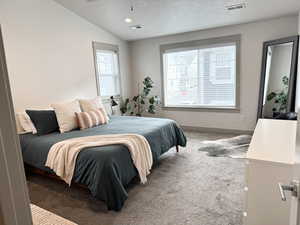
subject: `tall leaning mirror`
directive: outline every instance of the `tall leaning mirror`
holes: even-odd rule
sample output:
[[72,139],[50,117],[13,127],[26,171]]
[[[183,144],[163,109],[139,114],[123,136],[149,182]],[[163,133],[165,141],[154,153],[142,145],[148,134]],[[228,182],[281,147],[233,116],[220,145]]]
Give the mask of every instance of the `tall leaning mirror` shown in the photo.
[[263,47],[262,69],[261,74],[260,93],[258,107],[258,118],[283,119],[290,119],[292,120],[297,118],[295,111],[295,101],[296,81],[297,73],[298,51],[299,35],[286,38],[264,42]]

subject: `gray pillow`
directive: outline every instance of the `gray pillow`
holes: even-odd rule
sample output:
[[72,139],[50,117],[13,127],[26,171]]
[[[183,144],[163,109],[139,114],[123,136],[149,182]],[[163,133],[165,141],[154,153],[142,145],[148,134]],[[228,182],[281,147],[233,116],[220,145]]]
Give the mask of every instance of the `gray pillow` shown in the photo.
[[37,135],[43,135],[58,131],[59,131],[59,128],[55,112],[53,111],[55,110],[26,110],[26,112],[29,116],[35,127],[37,131]]

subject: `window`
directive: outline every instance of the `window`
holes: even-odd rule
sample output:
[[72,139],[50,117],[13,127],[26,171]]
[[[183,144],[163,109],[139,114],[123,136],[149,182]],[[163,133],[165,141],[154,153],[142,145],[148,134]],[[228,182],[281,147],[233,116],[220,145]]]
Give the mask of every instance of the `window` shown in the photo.
[[98,94],[105,97],[112,96],[120,96],[120,78],[118,54],[118,47],[113,45],[98,43],[94,42],[93,44],[95,60],[96,75]]
[[175,44],[165,45],[161,46],[163,69],[163,91],[164,107],[203,108],[237,109],[238,105],[237,96],[237,67],[238,69],[237,61],[238,45],[239,35],[229,37]]

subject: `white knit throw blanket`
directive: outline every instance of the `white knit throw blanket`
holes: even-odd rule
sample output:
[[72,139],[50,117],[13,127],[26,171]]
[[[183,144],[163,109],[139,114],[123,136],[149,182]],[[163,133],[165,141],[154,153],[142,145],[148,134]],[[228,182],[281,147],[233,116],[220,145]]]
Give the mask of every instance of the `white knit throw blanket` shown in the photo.
[[139,174],[140,179],[142,184],[146,183],[147,179],[146,177],[150,172],[153,162],[151,149],[149,144],[145,137],[135,134],[114,134],[112,135],[103,135],[82,137],[65,140],[57,143],[52,146],[48,154],[46,163],[45,165],[53,170],[56,174],[58,176],[64,180],[67,184],[71,185],[77,157],[80,151],[85,148],[120,144],[125,145],[128,149],[131,155],[134,164]]

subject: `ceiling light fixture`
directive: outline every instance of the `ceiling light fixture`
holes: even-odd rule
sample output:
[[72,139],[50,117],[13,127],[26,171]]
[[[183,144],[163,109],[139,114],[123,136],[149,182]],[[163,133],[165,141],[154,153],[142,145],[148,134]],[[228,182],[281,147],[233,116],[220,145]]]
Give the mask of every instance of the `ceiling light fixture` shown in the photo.
[[133,18],[134,9],[132,1],[130,1],[130,16],[129,16],[124,19],[125,23],[131,23],[133,21],[132,16]]
[[132,21],[132,19],[128,17],[123,20],[127,23],[131,23]]

